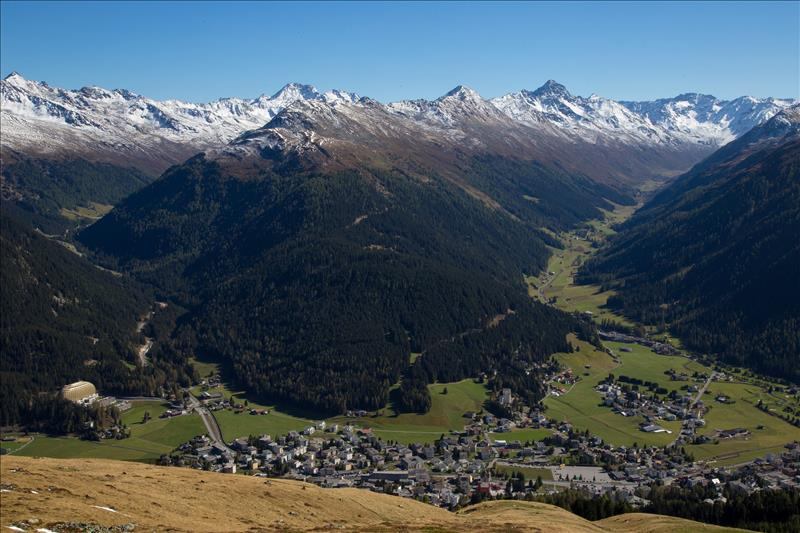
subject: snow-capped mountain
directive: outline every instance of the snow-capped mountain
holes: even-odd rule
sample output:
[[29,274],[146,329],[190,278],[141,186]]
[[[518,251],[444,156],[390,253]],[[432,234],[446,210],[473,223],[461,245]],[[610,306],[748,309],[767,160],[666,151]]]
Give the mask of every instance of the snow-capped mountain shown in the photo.
[[422,99],[418,100],[408,100],[388,104],[387,107],[390,112],[409,119],[427,123],[438,126],[455,127],[466,119],[473,122],[488,122],[502,120],[500,110],[489,101],[484,99],[475,91],[471,88],[460,85],[441,97],[431,101]]
[[254,99],[226,98],[204,104],[189,103],[176,100],[157,101],[125,90],[108,90],[98,87],[85,87],[79,90],[67,90],[51,87],[45,83],[27,80],[17,73],[13,73],[0,82],[0,105],[3,135],[2,144],[16,150],[41,154],[68,152],[83,154],[94,152],[102,159],[116,159],[123,162],[141,163],[157,172],[167,166],[179,162],[200,150],[225,144],[245,131],[257,128],[268,122],[279,112],[297,100],[315,100],[333,103],[352,102],[358,99],[357,95],[340,91],[320,92],[311,85],[288,84],[272,96],[263,95]]
[[587,98],[571,95],[567,89],[553,80],[550,80],[534,91],[525,90],[509,94],[493,99],[492,103],[510,117],[538,128],[548,126],[555,126],[551,130],[565,137],[578,137],[593,143],[615,141],[638,144],[664,144],[675,142],[663,129],[653,124],[644,117],[629,110],[618,102],[594,95]]
[[718,147],[749,131],[754,126],[767,120],[779,111],[797,102],[787,99],[741,97],[727,102],[708,95],[685,94],[669,99],[661,99],[649,102],[619,102],[594,95],[587,98],[571,95],[564,86],[550,80],[535,91],[521,91],[496,98],[491,101],[511,117],[530,124],[552,124],[566,136],[580,136],[592,142],[606,142],[610,140],[641,144],[667,144],[675,146],[696,144]]
[[718,146],[725,144],[744,134],[755,126],[766,121],[779,111],[797,103],[795,100],[770,98],[758,99],[748,96],[744,96],[728,101],[718,99],[714,96],[694,93],[687,93],[668,99],[661,99],[650,102],[619,102],[626,108],[643,117],[672,135],[690,142],[709,143]]
[[[326,137],[343,142],[367,142],[368,133],[438,136],[444,141],[458,140],[473,148],[529,146],[569,161],[586,157],[574,151],[577,146],[618,151],[632,151],[632,158],[653,163],[652,174],[681,172],[720,145],[730,141],[792,104],[792,100],[743,98],[725,101],[706,95],[686,95],[649,102],[619,102],[594,95],[587,98],[570,94],[565,87],[551,80],[535,91],[524,90],[489,100],[461,85],[437,99],[394,102],[387,105],[343,91],[321,92],[309,85],[289,84],[271,96],[263,95],[254,99],[226,98],[202,105],[175,100],[157,101],[127,91],[88,87],[77,90],[66,90],[29,80],[14,72],[0,83],[0,117],[3,147],[30,154],[66,154],[136,166],[156,173],[201,151],[221,148],[233,141],[236,147],[255,137],[245,132],[260,131],[270,123],[272,138],[291,123],[296,145]],[[619,173],[631,175],[641,169],[622,165]],[[537,150],[523,150],[519,156],[539,157]]]

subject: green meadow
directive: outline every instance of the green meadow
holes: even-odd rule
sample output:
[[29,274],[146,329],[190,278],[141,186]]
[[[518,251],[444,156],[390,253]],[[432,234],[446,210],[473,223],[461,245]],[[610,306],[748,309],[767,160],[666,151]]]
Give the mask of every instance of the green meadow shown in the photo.
[[[150,462],[156,461],[162,454],[169,453],[177,446],[197,435],[205,434],[205,428],[199,416],[193,414],[166,419],[161,419],[157,417],[166,409],[166,405],[159,402],[134,402],[134,407],[122,415],[123,422],[131,428],[131,438],[119,440],[103,440],[99,442],[86,441],[71,437],[54,437],[43,435],[33,435],[33,442],[13,453],[25,456],[36,456],[62,458],[98,458]],[[146,410],[153,417],[146,423],[142,422]]]
[[[660,425],[674,433],[646,433],[639,430],[639,424],[644,420],[640,416],[626,417],[613,413],[608,407],[601,405],[601,395],[593,389],[610,373],[621,374],[638,377],[636,371],[645,367],[657,357],[662,357],[650,352],[650,357],[642,350],[629,354],[621,354],[621,364],[616,363],[610,355],[585,342],[572,338],[570,342],[579,347],[580,351],[555,356],[560,363],[572,369],[581,379],[564,394],[559,396],[548,396],[544,402],[547,408],[546,415],[560,421],[568,421],[577,429],[583,430],[587,429],[610,444],[630,446],[635,443],[642,445],[664,445],[673,441],[680,430],[680,422],[664,422]],[[691,361],[682,357],[680,361],[672,361],[672,364],[684,364]],[[666,382],[662,373],[658,383]],[[655,372],[648,371],[647,375],[655,375]]]
[[[374,416],[356,418],[338,417],[332,418],[328,422],[343,424],[352,423],[362,427],[371,428],[376,434],[384,439],[405,443],[418,442],[431,442],[452,430],[461,431],[467,421],[463,416],[468,411],[479,412],[487,397],[487,391],[484,385],[469,379],[451,383],[440,383],[429,385],[432,402],[430,412],[423,414],[404,413],[397,415],[389,405]],[[446,387],[447,393],[443,394]]]

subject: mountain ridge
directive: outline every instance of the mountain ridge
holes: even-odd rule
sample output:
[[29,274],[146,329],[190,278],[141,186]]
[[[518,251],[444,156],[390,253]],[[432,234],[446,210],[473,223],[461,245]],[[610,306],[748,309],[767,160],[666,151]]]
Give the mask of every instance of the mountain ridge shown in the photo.
[[715,100],[710,104],[704,101],[700,119],[694,110],[673,103],[684,96],[647,102],[618,102],[596,96],[586,98],[572,96],[564,86],[552,80],[533,91],[525,90],[486,100],[473,90],[460,85],[436,100],[407,100],[385,104],[344,91],[336,90],[321,92],[311,85],[289,83],[270,96],[264,95],[251,99],[229,97],[198,104],[171,99],[158,101],[121,89],[109,90],[98,87],[66,90],[29,80],[14,72],[0,82],[0,105],[4,130],[3,146],[20,151],[52,155],[71,151],[113,162],[133,163],[152,172],[159,172],[203,150],[224,145],[245,132],[263,127],[296,101],[323,102],[332,106],[372,102],[397,114],[439,124],[448,127],[463,119],[463,110],[476,111],[497,121],[503,114],[511,121],[533,128],[531,135],[578,139],[589,144],[613,144],[703,151],[728,141],[790,104],[791,100],[742,97],[733,101]]

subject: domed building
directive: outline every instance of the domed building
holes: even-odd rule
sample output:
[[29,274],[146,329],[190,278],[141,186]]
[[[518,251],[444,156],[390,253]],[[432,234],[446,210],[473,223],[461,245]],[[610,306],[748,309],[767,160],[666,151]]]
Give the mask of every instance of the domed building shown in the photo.
[[91,383],[87,381],[79,381],[64,386],[62,389],[62,396],[66,399],[78,403],[92,403],[97,397],[97,392],[95,386]]

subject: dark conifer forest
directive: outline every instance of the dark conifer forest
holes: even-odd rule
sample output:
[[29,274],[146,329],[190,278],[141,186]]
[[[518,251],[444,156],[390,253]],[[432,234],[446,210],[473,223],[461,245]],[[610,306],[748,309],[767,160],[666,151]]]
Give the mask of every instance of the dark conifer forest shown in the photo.
[[[549,253],[546,245],[559,244],[539,228],[564,229],[599,213],[598,208],[610,206],[603,195],[627,200],[613,191],[577,176],[555,175],[529,162],[476,160],[464,179],[473,187],[496,189],[491,198],[509,198],[502,208],[444,180],[419,181],[400,171],[357,169],[330,173],[262,168],[256,173],[212,163],[200,156],[169,171],[154,184],[131,196],[109,215],[84,231],[78,238],[111,267],[123,270],[173,295],[191,310],[176,333],[184,347],[230,363],[239,382],[256,395],[338,413],[348,408],[377,408],[386,404],[389,388],[403,376],[401,409],[424,412],[429,404],[425,383],[464,378],[497,368],[517,390],[538,401],[542,387],[523,370],[557,351],[569,350],[564,335],[582,327],[574,318],[529,300],[523,281],[524,274],[543,270]],[[416,365],[409,366],[410,352],[425,352]],[[539,203],[523,199],[523,193],[540,199]],[[506,318],[491,327],[497,316]]]
[[579,280],[619,291],[607,304],[640,322],[669,328],[691,349],[720,356],[723,361],[796,382],[800,381],[800,367],[797,363],[800,341],[800,141],[769,137],[769,142],[760,142],[758,136],[767,134],[758,129],[730,144],[658,194],[623,226],[610,247],[583,267]]
[[[167,383],[189,383],[192,370],[183,357],[169,347],[169,342],[158,342],[151,355],[152,365],[132,372],[137,363],[133,348],[142,341],[136,330],[137,322],[153,305],[152,295],[136,283],[98,268],[58,243],[40,235],[19,221],[2,213],[0,239],[0,349],[3,358],[0,385],[0,425],[5,426],[23,423],[35,428],[40,423],[50,430],[73,430],[65,420],[75,420],[70,416],[55,416],[56,412],[75,411],[54,398],[63,385],[79,380],[89,380],[106,394],[152,395],[157,393],[158,387]],[[166,341],[169,337],[161,334],[159,340]],[[163,311],[165,320],[171,311]]]

